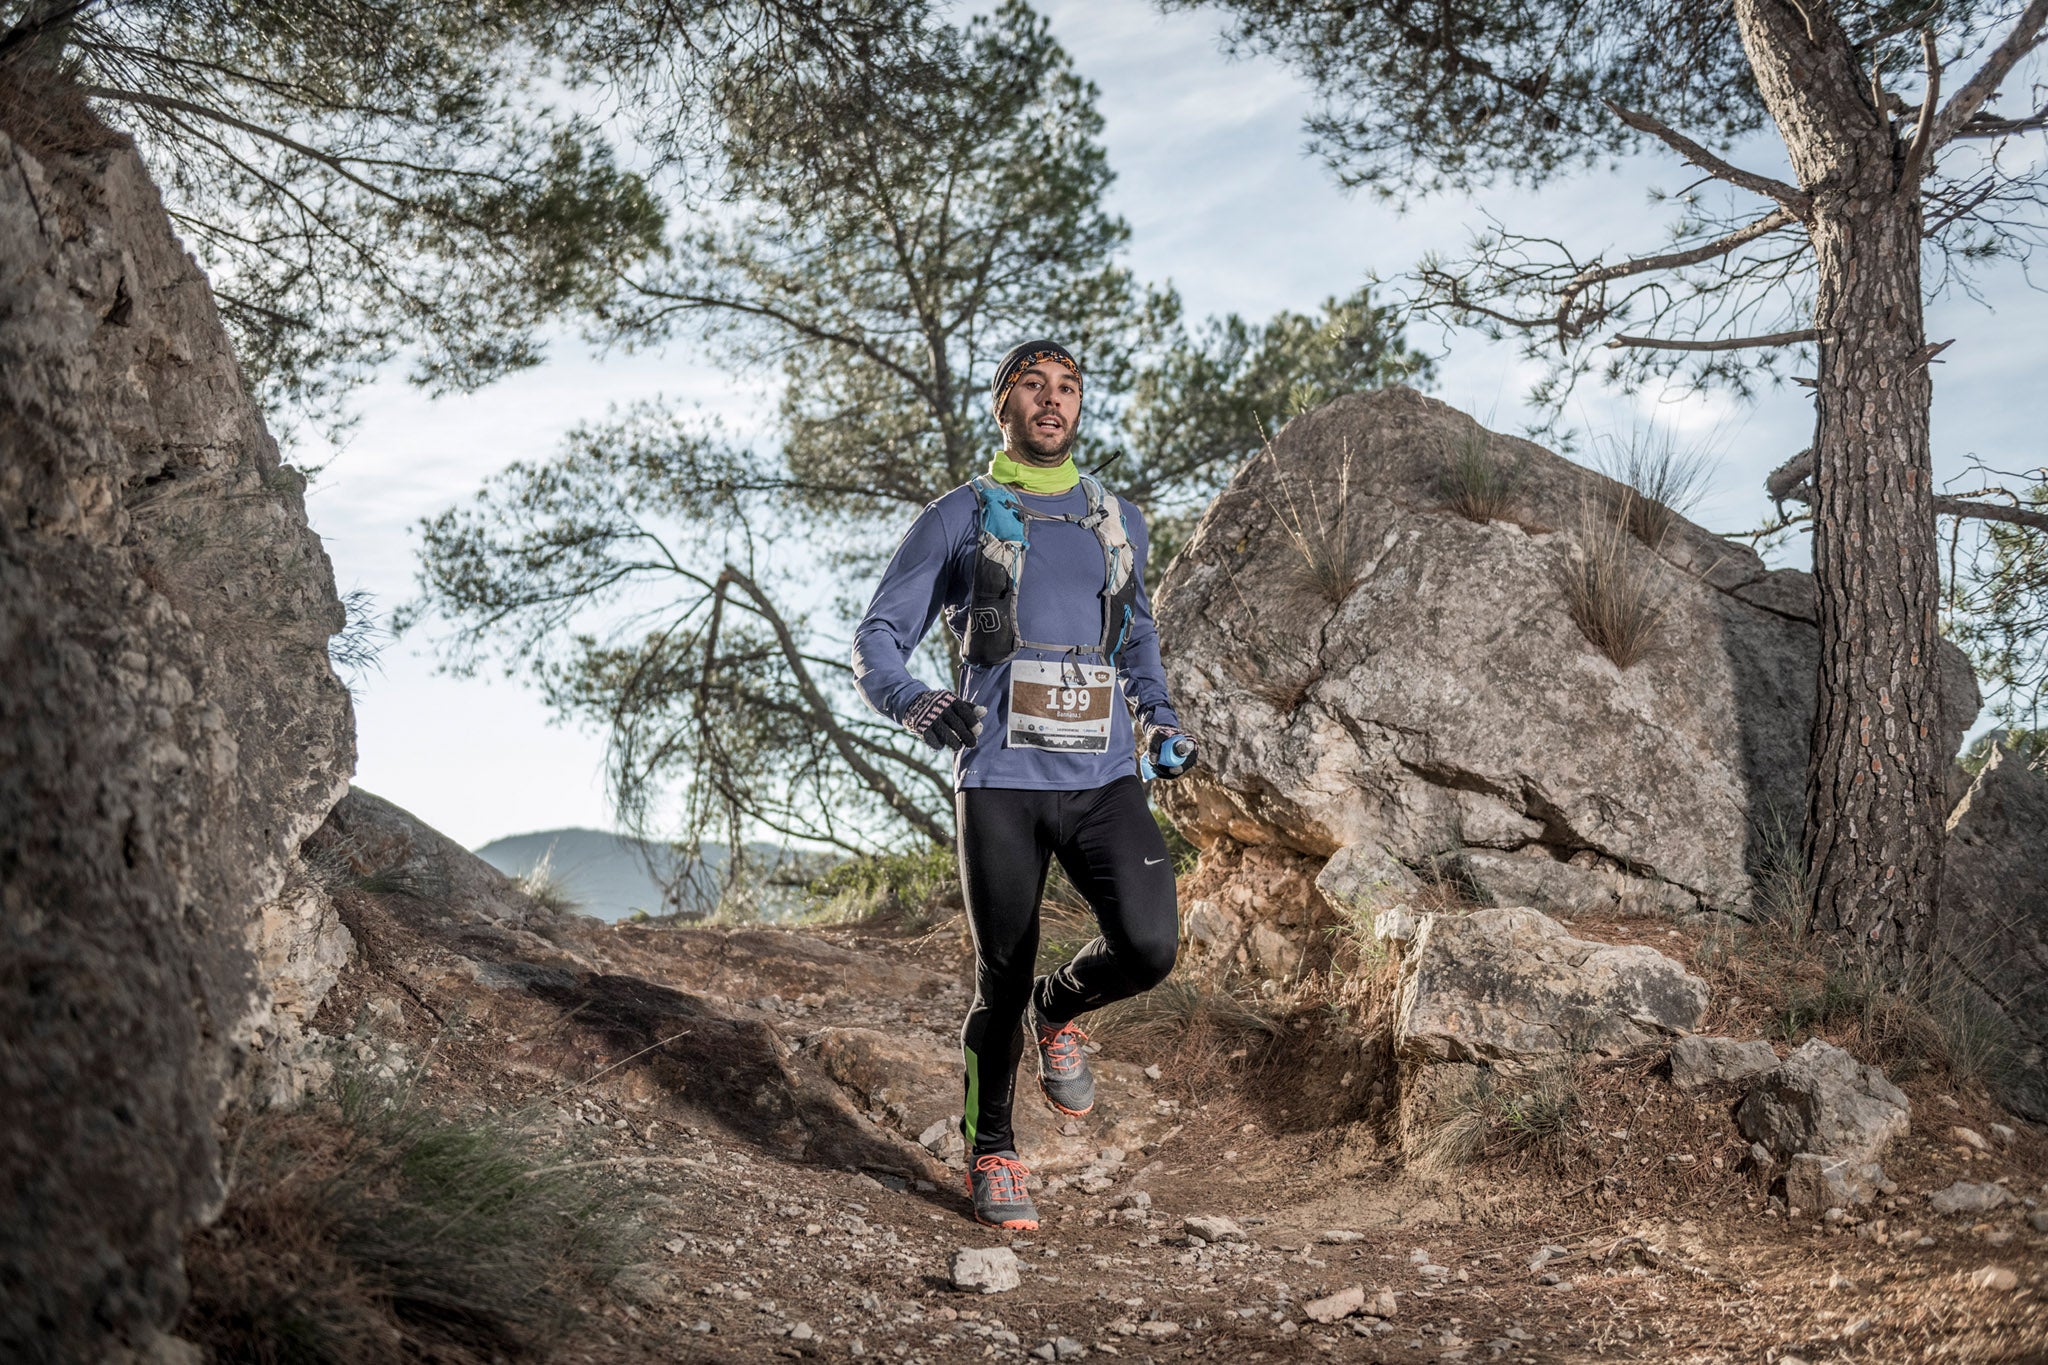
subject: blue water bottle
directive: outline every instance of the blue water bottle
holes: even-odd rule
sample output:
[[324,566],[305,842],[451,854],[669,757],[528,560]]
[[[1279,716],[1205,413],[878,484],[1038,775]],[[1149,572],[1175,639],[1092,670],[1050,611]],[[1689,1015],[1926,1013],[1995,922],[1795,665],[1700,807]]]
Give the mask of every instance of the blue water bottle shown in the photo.
[[[1194,741],[1186,735],[1175,734],[1168,737],[1160,747],[1159,756],[1161,766],[1179,771],[1193,757]],[[1145,780],[1153,780],[1159,773],[1149,755],[1141,755],[1141,777]]]

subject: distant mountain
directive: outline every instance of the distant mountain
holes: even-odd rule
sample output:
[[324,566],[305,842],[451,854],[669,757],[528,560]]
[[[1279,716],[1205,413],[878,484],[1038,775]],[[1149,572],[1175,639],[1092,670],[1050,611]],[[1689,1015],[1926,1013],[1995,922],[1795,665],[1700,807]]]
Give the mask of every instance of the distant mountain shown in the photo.
[[[715,909],[729,855],[723,845],[706,845],[702,860],[680,878],[681,904],[665,906],[662,886],[653,871],[667,873],[677,865],[675,855],[665,846],[603,831],[581,828],[564,828],[501,838],[474,850],[479,857],[508,876],[524,878],[545,860],[549,878],[574,905],[577,912],[609,921],[623,919],[635,913],[704,915]],[[771,885],[762,891],[763,918],[780,918],[797,910],[801,899],[795,889]],[[749,844],[749,853],[758,864],[773,867],[813,855],[795,854],[774,844]]]

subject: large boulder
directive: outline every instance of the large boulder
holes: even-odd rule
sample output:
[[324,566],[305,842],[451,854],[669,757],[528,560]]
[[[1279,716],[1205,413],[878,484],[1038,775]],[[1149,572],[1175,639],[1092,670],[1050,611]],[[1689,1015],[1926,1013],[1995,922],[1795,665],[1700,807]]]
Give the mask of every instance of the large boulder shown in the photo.
[[1735,1119],[1740,1132],[1781,1162],[1803,1153],[1858,1164],[1875,1163],[1892,1140],[1908,1131],[1910,1107],[1905,1095],[1876,1067],[1862,1063],[1844,1050],[1820,1039],[1810,1039],[1773,1070],[1760,1076],[1738,1106]]
[[1410,1063],[1480,1063],[1525,1067],[1572,1056],[1613,1057],[1669,1040],[1698,1026],[1709,1002],[1706,984],[1663,955],[1643,945],[1612,945],[1575,938],[1553,920],[1529,908],[1422,915],[1402,951],[1396,1009],[1395,1048],[1397,1056]]
[[[0,1359],[110,1361],[159,1350],[182,1297],[181,1242],[222,1196],[215,1112],[332,979],[337,943],[317,908],[297,899],[266,921],[302,841],[342,793],[354,759],[350,699],[326,659],[327,638],[344,624],[328,560],[305,522],[302,479],[285,465],[246,392],[204,279],[180,245],[138,157],[119,139],[101,132],[99,150],[37,159],[0,134],[0,586],[0,1183],[11,1201],[0,1223]],[[273,949],[295,984],[273,1010],[256,960]]]
[[[1753,551],[1675,516],[1654,545],[1630,540],[1622,560],[1662,609],[1653,650],[1624,669],[1592,645],[1572,617],[1561,581],[1568,565],[1587,554],[1587,526],[1613,520],[1621,485],[1524,440],[1488,431],[1447,405],[1402,388],[1347,396],[1292,421],[1214,502],[1157,590],[1157,615],[1181,717],[1203,740],[1203,767],[1160,793],[1176,823],[1200,846],[1271,844],[1322,859],[1354,846],[1457,882],[1486,902],[1560,911],[1748,912],[1753,873],[1781,838],[1796,849],[1818,653],[1816,588],[1806,573],[1768,570]],[[1448,469],[1486,461],[1514,486],[1511,510],[1482,524],[1451,510],[1444,489]],[[1960,651],[1944,646],[1941,742],[1953,747],[1977,711],[1976,685]]]
[[1943,952],[1948,968],[1943,983],[1957,1006],[1984,1011],[1992,1023],[1993,1041],[2011,1050],[2002,1069],[2002,1092],[2008,1103],[2035,1120],[2048,1120],[2048,851],[2048,756],[2027,758],[1994,749],[1951,818],[1941,897]]

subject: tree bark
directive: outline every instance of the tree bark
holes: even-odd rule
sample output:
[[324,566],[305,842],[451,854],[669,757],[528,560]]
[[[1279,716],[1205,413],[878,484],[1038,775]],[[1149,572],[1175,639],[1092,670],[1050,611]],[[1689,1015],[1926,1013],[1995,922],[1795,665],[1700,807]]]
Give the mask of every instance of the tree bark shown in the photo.
[[1813,197],[1808,223],[1818,274],[1814,321],[1819,340],[1813,552],[1821,641],[1803,837],[1813,928],[1898,975],[1927,951],[1935,924],[1948,758],[1936,741],[1939,564],[1931,480],[1930,381],[1924,351],[1920,187],[1900,181],[1909,154],[1871,98],[1868,78],[1826,3],[1737,0],[1738,22],[1760,89],[1780,128],[1801,186]]

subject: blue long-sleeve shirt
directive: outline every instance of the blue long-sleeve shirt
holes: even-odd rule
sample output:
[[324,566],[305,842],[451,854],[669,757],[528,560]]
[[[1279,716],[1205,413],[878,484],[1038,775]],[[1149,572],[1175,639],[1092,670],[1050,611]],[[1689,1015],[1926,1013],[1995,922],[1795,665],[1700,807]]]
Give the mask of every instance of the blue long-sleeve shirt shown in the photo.
[[[978,500],[971,485],[963,485],[928,505],[912,524],[887,567],[854,637],[852,660],[857,685],[869,706],[899,724],[915,698],[933,686],[909,672],[908,659],[941,615],[956,637],[963,639],[978,546]],[[1127,706],[1111,704],[1107,752],[1079,753],[1006,745],[1011,663],[984,668],[966,664],[953,691],[987,710],[979,742],[955,755],[955,786],[1079,790],[1097,787],[1136,770],[1135,745]],[[1106,564],[1095,533],[1070,521],[1028,521],[1029,540],[1018,599],[1018,638],[1050,644],[1087,646],[1079,660],[1099,664]],[[1145,579],[1147,532],[1142,514],[1128,502],[1120,503],[1133,551],[1138,596],[1130,636],[1119,655],[1116,681],[1143,723],[1177,727],[1179,722],[1170,704]],[[1019,494],[1027,509],[1048,515],[1078,517],[1087,513],[1086,493],[1078,485],[1064,494]],[[1021,647],[1015,659],[1061,660],[1060,652]]]

